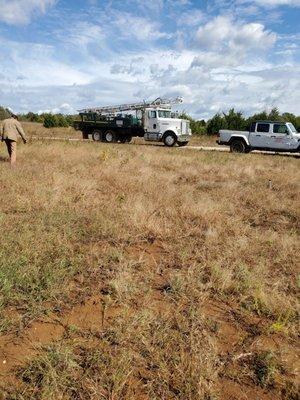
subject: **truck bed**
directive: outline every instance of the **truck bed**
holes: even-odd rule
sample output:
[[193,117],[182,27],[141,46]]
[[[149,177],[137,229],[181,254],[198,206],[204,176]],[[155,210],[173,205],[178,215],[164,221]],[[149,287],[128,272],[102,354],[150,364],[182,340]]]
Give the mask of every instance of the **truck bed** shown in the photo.
[[219,140],[220,144],[223,143],[228,143],[230,140],[232,136],[241,137],[248,137],[249,133],[248,131],[244,131],[226,130],[220,130],[220,138]]

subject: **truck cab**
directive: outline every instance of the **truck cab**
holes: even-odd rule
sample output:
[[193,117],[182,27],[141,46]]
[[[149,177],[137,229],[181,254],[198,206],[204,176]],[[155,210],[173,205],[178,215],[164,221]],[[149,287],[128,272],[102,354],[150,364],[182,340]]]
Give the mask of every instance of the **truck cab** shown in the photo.
[[100,141],[109,143],[118,142],[124,143],[129,142],[134,137],[142,137],[148,141],[154,141],[163,142],[166,146],[171,147],[177,144],[181,146],[187,145],[192,135],[190,127],[190,123],[188,120],[176,118],[171,110],[173,104],[182,103],[182,98],[178,97],[174,99],[164,99],[160,97],[153,101],[128,104],[123,104],[115,106],[106,106],[95,108],[88,108],[79,110],[81,121],[74,121],[74,128],[82,131],[84,139],[88,139],[91,134],[94,141]]
[[221,130],[219,133],[219,137],[218,144],[230,146],[231,151],[234,152],[246,153],[255,150],[260,150],[282,152],[300,152],[300,135],[292,123],[288,122],[264,121],[258,121],[251,124],[249,131],[243,131]]
[[151,108],[146,108],[144,112],[143,120],[143,124],[145,132],[144,136],[145,140],[154,141],[163,141],[165,145],[171,147],[175,145],[176,143],[180,146],[185,146],[189,141],[192,135],[190,127],[190,122],[187,120],[176,118],[169,109]]

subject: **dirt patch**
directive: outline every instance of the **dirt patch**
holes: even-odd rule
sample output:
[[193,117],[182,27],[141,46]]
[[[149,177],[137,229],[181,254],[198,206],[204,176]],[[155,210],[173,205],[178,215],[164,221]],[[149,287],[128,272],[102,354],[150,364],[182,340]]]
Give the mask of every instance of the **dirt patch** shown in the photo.
[[12,335],[5,336],[0,338],[0,375],[2,383],[16,382],[13,373],[14,369],[24,363],[27,359],[32,358],[38,353],[40,346],[51,342],[61,337],[64,332],[64,327],[56,322],[46,321],[39,321],[32,324],[32,326],[19,337]]
[[252,385],[246,385],[241,382],[236,382],[229,379],[224,378],[220,380],[219,400],[258,400],[274,400],[279,398],[274,394]]
[[55,315],[50,316],[46,319],[34,322],[31,326],[23,331],[21,335],[15,335],[11,334],[0,337],[0,376],[3,383],[17,382],[14,376],[14,370],[38,354],[42,346],[61,339],[69,331],[83,330],[93,332],[100,332],[104,324],[112,318],[118,313],[118,309],[104,306],[103,299],[100,295],[95,295],[78,305],[72,308],[70,312],[63,314],[59,317]]

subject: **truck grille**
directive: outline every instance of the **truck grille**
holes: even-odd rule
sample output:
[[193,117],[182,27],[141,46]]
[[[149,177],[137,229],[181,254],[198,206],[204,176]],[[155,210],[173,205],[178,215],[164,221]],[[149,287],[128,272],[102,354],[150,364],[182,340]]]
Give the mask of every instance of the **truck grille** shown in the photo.
[[190,122],[188,121],[182,121],[182,124],[181,131],[183,135],[188,135],[189,133]]

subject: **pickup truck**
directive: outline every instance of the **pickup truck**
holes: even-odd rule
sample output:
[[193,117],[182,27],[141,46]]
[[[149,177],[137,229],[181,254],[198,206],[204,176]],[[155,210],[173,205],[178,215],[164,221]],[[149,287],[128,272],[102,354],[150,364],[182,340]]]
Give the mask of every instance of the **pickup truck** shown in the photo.
[[249,131],[219,130],[219,140],[216,142],[220,145],[225,145],[230,146],[231,152],[242,153],[248,153],[253,150],[259,150],[281,152],[300,152],[300,135],[292,123],[286,122],[288,123],[269,121],[259,121],[251,124]]

